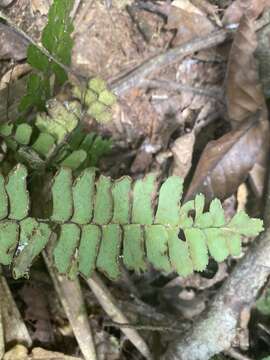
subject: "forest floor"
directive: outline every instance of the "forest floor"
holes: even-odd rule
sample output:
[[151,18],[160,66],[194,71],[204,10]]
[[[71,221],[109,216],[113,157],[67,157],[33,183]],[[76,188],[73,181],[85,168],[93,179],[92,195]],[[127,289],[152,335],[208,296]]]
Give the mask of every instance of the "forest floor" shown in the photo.
[[[113,109],[113,121],[102,126],[86,115],[84,122],[86,131],[94,131],[112,140],[112,151],[99,162],[100,171],[115,179],[125,175],[138,179],[150,172],[157,172],[160,181],[173,174],[184,178],[185,199],[191,198],[198,192],[204,192],[208,200],[217,197],[221,199],[225,214],[229,218],[239,210],[245,210],[253,217],[263,217],[265,175],[267,168],[268,138],[267,98],[270,92],[270,15],[266,1],[221,0],[177,0],[169,1],[117,0],[76,0],[72,14],[74,25],[71,81],[75,75],[83,79],[98,75],[105,79],[118,96],[118,103]],[[43,260],[39,258],[32,268],[29,279],[13,280],[8,269],[4,269],[0,279],[0,305],[2,316],[0,328],[4,333],[5,360],[67,360],[92,359],[87,335],[93,334],[98,360],[122,360],[143,359],[149,348],[155,358],[159,359],[171,341],[196,323],[250,247],[255,238],[244,238],[242,254],[219,264],[211,260],[206,270],[186,277],[160,272],[151,267],[143,275],[124,270],[120,281],[111,282],[99,274],[92,284],[84,282],[73,284],[60,277],[53,282]],[[217,360],[228,359],[259,360],[270,354],[270,293],[266,286],[261,290],[259,306],[256,299],[239,313],[237,333],[232,345],[217,356]],[[10,81],[24,78],[31,70],[26,61],[28,40],[11,26],[0,21],[0,90]],[[33,40],[38,42],[46,22],[51,0],[0,0],[0,9],[13,23]],[[257,123],[241,136],[236,137],[233,131],[243,125],[250,116],[256,116]],[[89,321],[86,325],[77,317],[82,306]],[[252,18],[252,22],[238,26],[247,11]],[[111,309],[104,310],[100,300],[103,295],[108,304],[112,301]],[[139,348],[138,333],[148,346],[146,351]],[[57,96],[61,100],[69,98],[65,87]],[[8,101],[1,95],[0,102],[0,114]],[[130,327],[118,326],[123,319],[130,323]],[[115,306],[118,317],[110,314]],[[75,308],[71,305],[76,297]]]

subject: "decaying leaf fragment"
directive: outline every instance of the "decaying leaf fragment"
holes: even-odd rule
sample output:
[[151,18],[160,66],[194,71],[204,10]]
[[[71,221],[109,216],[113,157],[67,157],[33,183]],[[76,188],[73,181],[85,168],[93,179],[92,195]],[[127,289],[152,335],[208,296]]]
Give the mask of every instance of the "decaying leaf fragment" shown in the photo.
[[176,29],[177,31],[175,38],[173,40],[173,45],[175,46],[183,43],[188,41],[197,36],[201,36],[206,35],[211,32],[214,28],[213,24],[209,21],[206,15],[200,10],[193,5],[188,1],[174,1],[170,7],[167,19],[166,29]]
[[190,133],[185,134],[177,139],[175,141],[172,147],[171,148],[174,158],[173,169],[173,175],[176,175],[185,178],[191,167],[192,161],[193,148],[194,146],[195,140],[195,136],[194,132],[190,132]]
[[26,58],[26,51],[28,43],[21,35],[16,32],[10,27],[9,26],[2,23],[0,23],[0,60],[13,59],[17,61],[18,61],[22,60]]
[[270,1],[268,0],[236,0],[232,2],[232,3],[226,10],[224,14],[223,20],[223,24],[227,25],[228,24],[234,24],[238,23],[245,12],[248,12],[249,16],[256,18],[263,12],[265,8],[270,6]]
[[262,146],[262,133],[265,127],[265,124],[257,121],[256,116],[238,129],[230,132],[226,134],[217,140],[211,142],[207,145],[202,154],[198,164],[191,184],[185,198],[187,200],[193,198],[195,194],[201,192],[205,194],[208,200],[217,197],[221,199],[225,199],[235,192],[240,184],[246,180],[249,172],[253,167],[255,163]]
[[257,41],[256,34],[254,30],[254,21],[247,16],[243,16],[237,32],[234,39],[230,53],[226,78],[226,96],[228,115],[233,128],[237,127],[239,123],[245,121],[250,115],[254,114],[257,110],[261,110],[261,120],[263,121],[267,119],[267,115],[263,93],[262,86],[259,79],[258,69],[254,55],[257,45]]
[[[258,110],[262,111],[259,120],[263,124],[261,134],[262,140],[258,155],[250,174],[251,185],[254,191],[257,196],[262,196],[264,185],[264,178],[266,170],[266,164],[268,156],[269,142],[269,129],[267,112],[262,85],[259,79],[259,73],[257,64],[254,55],[257,45],[257,41],[254,24],[254,18],[244,15],[241,20],[239,28],[236,35],[232,46],[228,63],[226,88],[227,98],[227,108],[230,121],[233,128],[236,128],[240,124],[245,123],[251,114]],[[266,5],[267,1],[254,1],[250,3],[250,11],[257,9],[258,12]],[[255,16],[253,12],[251,16]]]
[[[217,140],[210,142],[206,147],[200,159],[191,184],[185,199],[190,199],[198,192],[203,192],[209,200],[216,196],[221,199],[225,199],[234,193],[242,182],[246,180],[250,172],[256,164],[260,164],[260,172],[264,164],[268,150],[269,127],[267,117],[267,111],[264,97],[262,87],[259,80],[257,65],[255,61],[254,55],[257,45],[254,23],[254,19],[244,15],[241,20],[240,25],[235,37],[230,53],[227,71],[226,82],[226,90],[227,110],[232,128],[232,131],[226,134]],[[254,183],[256,187],[256,192],[261,194],[263,186],[263,176],[260,175],[260,180],[257,175]],[[255,178],[254,169],[251,176]]]

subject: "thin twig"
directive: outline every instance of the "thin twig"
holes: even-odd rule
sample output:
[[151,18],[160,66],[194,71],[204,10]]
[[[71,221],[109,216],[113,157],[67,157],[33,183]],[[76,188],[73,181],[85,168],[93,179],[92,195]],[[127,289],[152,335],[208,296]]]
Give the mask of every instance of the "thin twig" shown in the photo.
[[199,95],[212,98],[221,102],[224,100],[222,95],[223,93],[222,89],[219,87],[205,88],[199,88],[180,84],[175,81],[168,80],[164,79],[156,79],[150,80],[146,79],[142,82],[141,86],[145,86],[157,88],[162,88],[166,90],[170,90],[178,92],[190,92]]
[[[152,73],[157,72],[164,67],[172,64],[183,59],[185,57],[199,51],[219,45],[229,38],[232,33],[227,31],[226,29],[220,29],[222,30],[215,31],[203,37],[196,38],[188,42],[148,59],[134,69],[124,75],[120,75],[117,79],[110,82],[111,87],[117,95],[121,95],[132,88],[140,86],[144,79]],[[3,20],[18,33],[23,36],[26,40],[35,46],[50,59],[56,63],[67,72],[74,74],[78,79],[82,76],[69,67],[61,63],[42,46],[36,42],[22,30],[18,26],[14,24],[10,18],[0,11],[0,19]],[[93,3],[93,0],[86,3],[80,16],[75,24],[75,29],[77,29],[79,24]],[[257,31],[264,27],[270,20],[268,12],[267,11],[261,21],[256,22],[256,31]]]
[[[151,74],[159,71],[163,68],[181,60],[187,56],[199,51],[204,50],[219,45],[231,37],[234,31],[228,31],[225,29],[221,29],[202,37],[196,38],[179,46],[157,55],[152,58],[148,59],[134,69],[111,82],[111,87],[117,95],[121,95],[134,87],[139,87],[142,82]],[[258,21],[254,24],[257,32],[270,22],[270,13],[266,12],[260,21]]]
[[97,360],[97,355],[93,336],[92,332],[86,311],[83,296],[78,278],[72,281],[65,276],[61,276],[55,269],[49,256],[43,250],[43,256],[57,292],[72,328],[77,341],[85,360]]
[[229,33],[225,30],[218,30],[206,36],[198,38],[177,47],[169,50],[165,52],[147,60],[127,74],[124,75],[111,83],[111,89],[118,95],[120,95],[132,88],[140,86],[147,76],[162,69],[164,66],[168,66],[182,59],[187,56],[199,51],[218,45],[225,41],[228,37]]
[[111,322],[113,321],[109,322],[104,322],[104,325],[107,326],[115,327],[120,328],[128,328],[140,330],[154,331],[161,332],[166,332],[183,333],[183,329],[165,326],[149,325],[136,324],[126,323]]
[[24,321],[23,320],[16,304],[14,300],[6,280],[4,276],[0,274],[0,296],[1,302],[0,307],[0,311],[2,314],[2,322],[4,330],[4,339],[7,344],[16,343],[22,343],[29,347],[32,345],[32,340],[29,333]]
[[73,20],[76,15],[78,10],[81,3],[81,0],[75,0],[73,7],[73,8],[70,14],[70,18]]
[[[97,298],[104,310],[113,321],[120,324],[122,323],[125,324],[129,323],[127,318],[119,308],[116,304],[116,300],[113,297],[109,290],[98,275],[97,273],[94,273],[92,277],[86,280],[89,286]],[[149,349],[147,344],[141,336],[136,330],[132,328],[120,327],[122,331],[138,350],[139,352],[149,360],[152,359],[152,356]]]

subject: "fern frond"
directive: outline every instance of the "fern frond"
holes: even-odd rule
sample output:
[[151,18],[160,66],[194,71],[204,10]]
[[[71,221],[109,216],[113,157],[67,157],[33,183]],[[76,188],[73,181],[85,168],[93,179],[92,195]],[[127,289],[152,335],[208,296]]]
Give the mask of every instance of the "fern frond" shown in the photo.
[[69,103],[68,108],[55,100],[47,101],[47,108],[48,114],[38,114],[36,119],[33,124],[19,123],[10,124],[6,123],[0,126],[0,134],[5,140],[8,146],[11,150],[16,151],[18,161],[24,162],[32,168],[36,169],[43,168],[47,166],[64,166],[69,167],[74,170],[80,167],[83,168],[96,165],[100,158],[109,152],[111,147],[111,141],[102,138],[93,133],[87,134],[83,131],[79,124],[79,108],[76,103]]
[[[112,279],[117,279],[120,274],[119,260],[121,256],[126,267],[137,272],[146,271],[149,262],[156,268],[166,272],[175,271],[184,276],[191,274],[194,270],[201,271],[207,266],[210,254],[216,261],[222,261],[230,255],[239,255],[241,251],[241,236],[255,236],[263,230],[262,220],[249,218],[244,212],[239,212],[229,221],[225,220],[224,213],[219,200],[213,200],[208,211],[204,213],[204,195],[197,195],[195,199],[181,206],[180,201],[182,194],[183,180],[176,176],[171,176],[159,188],[155,174],[149,174],[144,179],[133,181],[127,176],[115,181],[102,175],[97,180],[94,168],[85,169],[75,180],[70,168],[61,168],[54,177],[51,187],[52,203],[52,213],[49,219],[36,220],[30,217],[29,196],[26,185],[26,168],[19,164],[9,175],[7,179],[0,177],[0,263],[5,265],[12,264],[14,277],[17,278],[25,275],[36,257],[49,241],[51,233],[57,229],[58,239],[53,251],[55,265],[60,273],[67,274],[75,269],[85,277],[89,277],[96,268]],[[180,229],[184,232],[185,238],[179,238]]]

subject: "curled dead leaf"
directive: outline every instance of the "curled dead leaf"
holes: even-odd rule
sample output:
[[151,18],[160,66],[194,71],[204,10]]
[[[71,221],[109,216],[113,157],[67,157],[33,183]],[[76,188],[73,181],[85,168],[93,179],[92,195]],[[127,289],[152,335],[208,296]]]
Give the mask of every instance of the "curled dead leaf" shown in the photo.
[[8,86],[4,87],[4,89],[0,90],[0,123],[7,121],[15,121],[19,115],[18,106],[20,102],[22,95],[26,93],[27,85],[27,77],[23,77],[13,82],[10,82]]
[[[256,49],[256,59],[258,60],[259,70],[260,79],[262,83],[264,92],[266,98],[270,98],[270,25],[269,23],[257,32],[258,40],[258,45]],[[270,9],[264,14],[268,17],[270,16]]]
[[[267,165],[269,146],[269,131],[267,110],[262,86],[260,82],[258,68],[254,54],[258,44],[257,37],[256,37],[254,20],[245,15],[241,19],[240,25],[236,34],[234,40],[230,53],[227,71],[226,82],[226,88],[227,108],[230,121],[233,128],[237,128],[239,124],[248,121],[249,117],[257,111],[261,111],[261,115],[258,120],[264,123],[264,132],[261,132],[261,148],[255,163],[250,173],[250,181],[254,192],[257,197],[261,197],[264,189],[264,181]],[[250,5],[254,6],[255,2]]]
[[3,360],[28,360],[28,352],[27,348],[24,345],[18,344],[11,349],[7,352],[5,354],[3,358]]
[[261,109],[261,120],[267,119],[267,115],[263,91],[259,78],[257,65],[254,56],[257,45],[257,41],[254,26],[254,20],[252,20],[246,16],[243,16],[238,30],[235,37],[230,53],[226,78],[226,98],[228,115],[233,128],[237,127],[240,122],[244,121],[258,110]]
[[171,4],[172,7],[173,5],[173,8],[177,8],[188,12],[190,13],[202,15],[204,14],[204,12],[200,10],[197,6],[198,5],[191,4],[193,3],[188,0],[173,0]]
[[270,133],[269,128],[269,123],[265,122],[264,124],[264,128],[265,128],[264,132],[262,135],[262,145],[255,164],[250,172],[250,176],[249,177],[250,183],[255,194],[258,198],[262,197],[264,190],[265,184],[265,180],[268,166],[269,158],[269,137]]
[[211,32],[214,28],[213,24],[211,23],[203,13],[195,11],[189,11],[185,9],[174,6],[171,6],[167,19],[167,23],[166,28],[170,30],[176,29],[177,32],[172,42],[173,46],[179,45],[192,39],[197,36],[201,36],[206,35]]
[[195,136],[194,132],[192,132],[184,135],[176,139],[172,147],[171,148],[174,158],[173,166],[172,171],[173,175],[176,175],[185,178],[191,167],[192,161],[193,149],[195,141]]
[[33,12],[34,13],[38,12],[42,15],[47,15],[49,10],[51,1],[49,0],[32,0],[30,1],[31,9]]
[[28,41],[23,38],[19,33],[15,32],[12,28],[7,25],[0,23],[0,59],[2,60],[13,59],[18,61],[22,60],[26,58],[26,50],[27,52]]
[[224,25],[240,23],[239,22],[244,13],[248,13],[250,17],[256,18],[263,12],[265,8],[270,6],[270,1],[268,0],[235,0],[226,10],[223,17],[222,21]]
[[47,359],[47,360],[51,359],[64,360],[82,360],[82,358],[81,357],[69,356],[59,352],[49,351],[51,350],[46,350],[42,348],[38,347],[32,349],[30,360],[43,360]]
[[211,3],[206,0],[191,0],[192,3],[197,7],[209,15],[214,16],[212,17],[216,18],[219,10],[219,8],[218,6]]
[[201,156],[192,180],[185,197],[185,201],[194,198],[197,193],[204,193],[207,199],[210,200],[216,197],[223,199],[227,198],[235,192],[240,184],[246,179],[250,171],[253,167],[257,159],[260,152],[263,140],[263,135],[268,128],[268,123],[259,121],[260,113],[256,113],[250,120],[245,122],[241,127],[226,134],[217,140],[208,143]]
[[246,184],[247,183],[243,183],[238,187],[237,192],[237,196],[236,194],[237,200],[237,212],[240,211],[245,211],[246,209],[247,202],[248,198],[248,188]]
[[14,0],[0,0],[0,7],[6,7],[10,5]]

